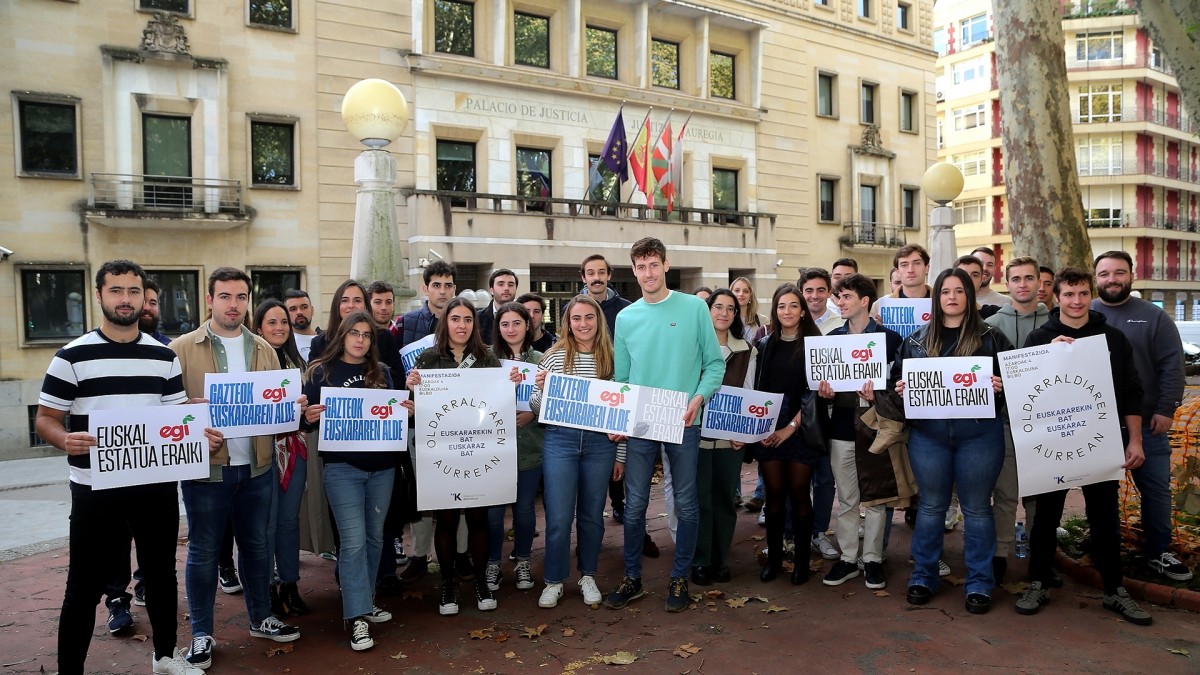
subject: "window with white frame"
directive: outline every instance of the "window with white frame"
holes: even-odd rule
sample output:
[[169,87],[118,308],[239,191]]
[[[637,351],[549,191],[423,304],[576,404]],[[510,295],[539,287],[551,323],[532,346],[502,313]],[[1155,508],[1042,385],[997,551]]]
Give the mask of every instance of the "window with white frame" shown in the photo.
[[1122,222],[1122,203],[1121,192],[1119,188],[1091,187],[1083,195],[1085,221],[1086,227],[1109,228],[1121,227]]
[[986,175],[988,168],[988,163],[986,152],[982,151],[971,152],[953,156],[953,163],[958,167],[965,177],[980,175]]
[[1081,85],[1078,90],[1079,116],[1078,123],[1119,122],[1122,118],[1121,106],[1122,90],[1122,84],[1105,84],[1092,83]]
[[954,203],[955,224],[985,222],[987,215],[986,198],[977,199],[959,200]]
[[987,40],[989,36],[988,29],[987,14],[981,14],[962,20],[960,24],[960,40],[961,48],[964,49]]
[[1123,34],[1119,32],[1103,32],[1101,33],[1081,33],[1076,35],[1075,43],[1076,49],[1076,60],[1081,61],[1103,61],[1123,58]]
[[978,80],[982,80],[985,76],[986,60],[982,57],[978,57],[953,64],[952,69],[953,84],[961,84]]
[[986,125],[987,121],[987,107],[985,103],[979,103],[979,104],[962,108],[954,109],[952,113],[954,124],[955,131],[962,131]]
[[1122,141],[1120,136],[1090,136],[1077,139],[1077,160],[1079,175],[1086,176],[1109,175],[1119,175],[1123,173],[1122,147]]

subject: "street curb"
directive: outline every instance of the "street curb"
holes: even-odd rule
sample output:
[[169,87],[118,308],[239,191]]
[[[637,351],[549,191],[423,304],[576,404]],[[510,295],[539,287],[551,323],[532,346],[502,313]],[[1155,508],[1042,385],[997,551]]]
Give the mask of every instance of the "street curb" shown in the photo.
[[[1124,577],[1122,583],[1132,597],[1158,605],[1200,613],[1200,592],[1167,586],[1156,583]],[[1056,551],[1055,556],[1057,564],[1063,573],[1081,582],[1097,588],[1103,588],[1098,571],[1093,568],[1065,555],[1060,551]]]

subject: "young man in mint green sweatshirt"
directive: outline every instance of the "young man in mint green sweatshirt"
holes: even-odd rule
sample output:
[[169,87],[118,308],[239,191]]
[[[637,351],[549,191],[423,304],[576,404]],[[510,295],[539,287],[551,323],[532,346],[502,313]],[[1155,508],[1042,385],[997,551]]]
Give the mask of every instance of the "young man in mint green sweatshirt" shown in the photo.
[[629,437],[625,475],[626,495],[624,530],[625,579],[607,598],[605,605],[618,610],[644,594],[641,578],[641,558],[651,477],[660,451],[665,451],[670,467],[678,524],[675,552],[666,603],[666,611],[681,612],[689,605],[687,580],[697,540],[699,514],[696,487],[696,476],[701,406],[719,389],[726,368],[706,304],[696,296],[670,291],[665,284],[669,267],[664,244],[655,238],[643,238],[634,244],[630,252],[634,270],[643,298],[618,314],[614,353],[615,381],[683,392],[690,398],[682,420],[686,428],[681,443],[674,444]]

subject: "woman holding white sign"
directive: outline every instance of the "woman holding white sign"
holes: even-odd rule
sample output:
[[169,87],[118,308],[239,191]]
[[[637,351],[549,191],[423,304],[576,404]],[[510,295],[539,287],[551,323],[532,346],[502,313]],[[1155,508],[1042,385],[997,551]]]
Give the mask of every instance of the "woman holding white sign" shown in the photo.
[[[475,594],[479,611],[496,610],[497,602],[486,578],[489,536],[488,525],[488,506],[461,509],[445,509],[432,512],[435,522],[435,548],[440,565],[442,580],[439,613],[445,616],[454,615],[459,612],[457,584],[454,561],[457,545],[457,531],[461,515],[465,517],[468,530],[468,550],[474,569]],[[470,302],[462,298],[453,298],[447,306],[443,320],[438,323],[435,334],[435,346],[427,349],[419,356],[407,378],[407,387],[414,391],[421,381],[420,370],[430,369],[483,368],[500,368],[499,361],[482,341],[474,307]]]
[[[911,419],[908,453],[921,498],[910,550],[916,565],[908,583],[907,602],[916,605],[928,603],[939,585],[938,563],[943,551],[945,515],[956,487],[964,518],[964,557],[968,572],[965,586],[967,611],[978,615],[989,611],[994,583],[992,560],[995,550],[995,527],[990,499],[1004,459],[1003,427],[999,415],[991,418]],[[891,378],[897,391],[903,398],[906,384],[901,378],[904,359],[983,356],[992,358],[991,388],[998,395],[1002,389],[997,353],[1014,348],[1003,334],[983,322],[976,304],[975,284],[965,270],[949,269],[939,274],[933,286],[931,320],[904,340],[893,366]]]
[[[755,390],[782,394],[780,411],[775,432],[755,446],[755,455],[759,463],[765,488],[766,501],[765,510],[769,561],[760,574],[761,581],[768,582],[776,578],[782,568],[786,502],[791,499],[794,532],[810,533],[814,520],[810,491],[813,468],[818,459],[819,448],[806,446],[800,433],[802,398],[810,392],[804,365],[804,337],[822,335],[807,310],[801,290],[794,284],[784,283],[773,294],[769,333],[757,343]],[[792,570],[791,583],[798,585],[808,580],[810,570],[804,560],[799,560]]]
[[[697,474],[697,493],[699,509],[699,531],[690,578],[696,585],[708,585],[714,582],[728,582],[730,578],[728,562],[737,516],[736,494],[740,483],[740,474],[745,452],[743,442],[707,439],[702,437],[699,443]],[[738,299],[729,288],[714,290],[707,300],[713,325],[726,365],[722,385],[747,389],[753,389],[757,351],[741,337],[744,331]]]
[[[529,563],[536,524],[536,497],[542,474],[542,456],[543,430],[534,413],[519,410],[516,414],[518,460],[517,499],[513,507],[514,553],[516,560],[515,576],[517,590],[533,589],[534,583]],[[531,316],[525,306],[516,302],[502,304],[496,313],[493,330],[492,349],[497,358],[530,363],[534,369],[544,355],[533,348],[533,328]],[[489,508],[489,548],[486,577],[490,590],[498,590],[502,574],[500,565],[504,535],[504,515],[509,505],[497,505]]]
[[[324,481],[327,497],[340,535],[337,568],[342,598],[344,620],[352,623],[351,648],[358,651],[374,647],[368,624],[391,620],[392,613],[374,606],[374,591],[383,542],[383,525],[390,501],[398,452],[363,451],[322,451],[318,451],[325,464]],[[317,430],[327,408],[320,396],[333,388],[362,388],[393,389],[390,369],[380,362],[374,338],[375,332],[370,315],[363,311],[353,311],[343,318],[335,333],[329,336],[325,349],[310,365],[304,391],[316,405],[309,405],[305,415],[305,430]],[[411,414],[412,402],[406,400],[401,403]]]
[[[545,587],[539,599],[539,607],[554,608],[563,595],[565,582],[570,576],[571,529],[573,521],[577,521],[577,563],[581,576],[578,583],[586,605],[597,607],[603,599],[595,581],[604,529],[603,512],[609,481],[622,479],[624,471],[624,455],[605,433],[548,424],[543,448],[544,500],[546,514]],[[564,311],[565,320],[558,340],[547,352],[540,365],[535,389],[530,402],[534,414],[540,413],[547,373],[559,373],[581,377],[611,380],[614,372],[613,348],[600,306],[587,295],[573,297]]]

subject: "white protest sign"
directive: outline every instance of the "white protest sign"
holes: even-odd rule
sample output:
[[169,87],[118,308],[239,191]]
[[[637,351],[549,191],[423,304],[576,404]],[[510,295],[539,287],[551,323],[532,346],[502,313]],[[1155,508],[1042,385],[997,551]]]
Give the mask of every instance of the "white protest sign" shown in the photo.
[[894,330],[904,338],[928,323],[931,317],[931,298],[882,298],[877,301],[877,306],[881,324],[887,328]]
[[204,386],[213,428],[220,430],[227,439],[298,431],[300,419],[298,399],[302,393],[301,376],[299,369],[278,370],[236,373],[206,373]]
[[828,381],[834,392],[859,392],[865,382],[870,381],[873,389],[883,389],[886,385],[886,333],[868,333],[815,337],[804,337],[805,365],[810,387],[816,389],[819,382]]
[[97,439],[97,444],[89,449],[93,490],[155,483],[208,478],[210,453],[208,441],[204,433],[205,427],[211,427],[207,404],[190,404],[127,409],[96,410],[90,413],[88,433]]
[[417,359],[423,351],[435,345],[435,336],[431,334],[423,338],[409,344],[399,350],[399,353],[405,376],[412,369]]
[[502,369],[506,372],[511,372],[511,368],[515,367],[522,376],[521,382],[517,384],[516,393],[516,411],[521,412],[531,412],[530,401],[533,391],[537,368],[535,364],[519,361],[500,359]]
[[407,451],[408,411],[399,403],[408,399],[408,391],[380,389],[321,387],[321,403],[327,407],[322,414],[319,427],[320,451]]
[[416,391],[416,448],[413,459],[417,482],[417,502],[419,511],[510,504],[516,500],[517,460],[514,387],[506,368],[469,368],[445,370],[421,370],[421,382]]
[[705,408],[701,430],[702,438],[737,441],[745,443],[763,440],[773,433],[781,406],[782,395],[722,385],[712,397]]
[[686,393],[611,381],[577,377],[558,373],[547,373],[538,422],[671,443],[682,443],[684,428],[682,419],[688,405],[688,397]]
[[903,395],[905,414],[908,419],[989,418],[996,418],[991,378],[993,369],[991,356],[971,357],[911,358],[903,361],[902,378],[906,384]]
[[1123,474],[1124,450],[1107,343],[1103,335],[1076,339],[1072,344],[1055,343],[1004,352],[1000,357],[1017,465],[1019,492],[1022,497],[1121,478]]

